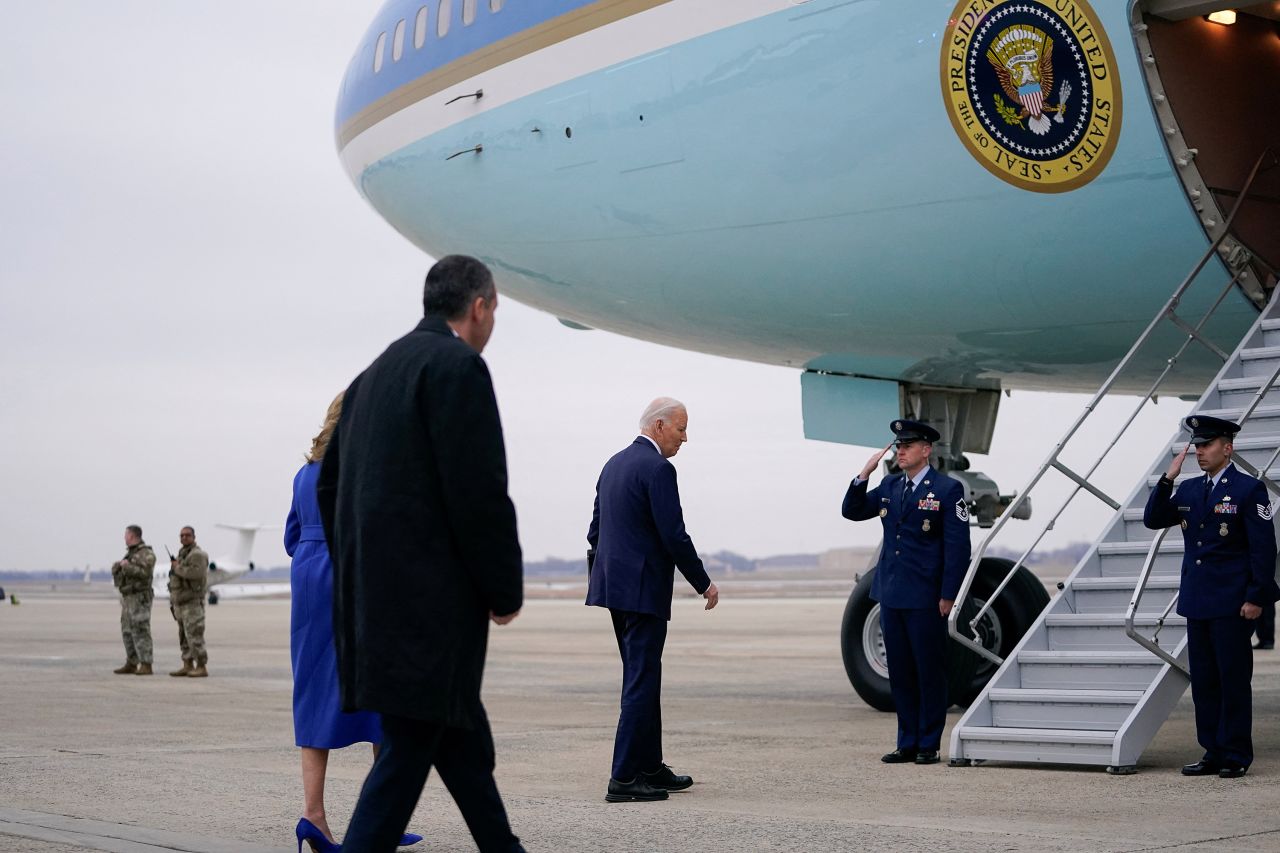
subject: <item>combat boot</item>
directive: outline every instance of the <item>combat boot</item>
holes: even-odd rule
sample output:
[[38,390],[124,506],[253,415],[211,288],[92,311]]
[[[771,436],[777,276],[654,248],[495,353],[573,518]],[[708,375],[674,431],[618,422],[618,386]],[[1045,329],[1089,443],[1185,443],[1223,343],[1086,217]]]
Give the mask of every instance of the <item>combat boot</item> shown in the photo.
[[131,661],[126,661],[126,663],[122,666],[113,670],[113,674],[135,674],[137,671],[137,665]]
[[188,677],[196,678],[199,677],[207,677],[208,673],[206,667],[205,661],[197,660],[194,669],[188,673]]
[[183,659],[183,664],[181,669],[169,673],[170,676],[175,677],[186,677],[192,672],[194,668],[191,660],[187,659]]
[[139,663],[135,674],[140,675],[153,675],[153,668],[151,663]]

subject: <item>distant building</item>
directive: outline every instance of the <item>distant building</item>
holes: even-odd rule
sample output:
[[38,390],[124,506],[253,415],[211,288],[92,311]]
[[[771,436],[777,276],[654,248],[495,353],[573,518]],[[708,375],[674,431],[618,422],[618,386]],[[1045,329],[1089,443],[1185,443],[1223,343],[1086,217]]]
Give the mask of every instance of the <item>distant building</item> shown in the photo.
[[865,571],[870,568],[876,553],[876,549],[866,548],[835,548],[818,555],[817,562],[818,568],[823,571],[848,573],[850,575]]

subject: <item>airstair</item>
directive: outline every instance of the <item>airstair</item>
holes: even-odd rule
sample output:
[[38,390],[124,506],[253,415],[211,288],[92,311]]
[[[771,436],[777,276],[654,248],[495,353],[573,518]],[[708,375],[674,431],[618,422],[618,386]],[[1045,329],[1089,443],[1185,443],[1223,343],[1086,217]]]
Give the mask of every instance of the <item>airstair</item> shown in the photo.
[[[1233,352],[1228,354],[1202,334],[1207,320],[1237,284],[1245,268],[1241,265],[1213,304],[1197,322],[1189,322],[1176,314],[1184,294],[1216,251],[1228,227],[1203,256],[976,551],[949,622],[951,636],[1000,667],[952,730],[950,756],[953,767],[991,761],[1058,763],[1104,766],[1111,773],[1133,773],[1140,757],[1188,686],[1185,619],[1175,614],[1183,552],[1181,530],[1150,531],[1141,522],[1149,492],[1187,441],[1186,432],[1173,435],[1123,504],[1090,482],[1110,451],[1190,346],[1204,346],[1224,360],[1223,367],[1191,412],[1220,417],[1242,423],[1233,461],[1242,471],[1263,478],[1273,496],[1280,495],[1280,320],[1280,287],[1275,290],[1258,319]],[[972,638],[984,615],[1075,497],[1090,495],[1111,507],[1115,515],[1014,650],[1003,660]],[[1061,451],[1156,330],[1171,322],[1187,334],[1178,350],[1116,436],[1087,471],[1080,474],[1062,462]],[[1072,492],[987,601],[959,616],[986,550],[1016,508],[1052,469],[1075,483]],[[1201,475],[1193,453],[1189,455],[1179,480]],[[1228,226],[1266,156],[1264,152],[1239,195]]]

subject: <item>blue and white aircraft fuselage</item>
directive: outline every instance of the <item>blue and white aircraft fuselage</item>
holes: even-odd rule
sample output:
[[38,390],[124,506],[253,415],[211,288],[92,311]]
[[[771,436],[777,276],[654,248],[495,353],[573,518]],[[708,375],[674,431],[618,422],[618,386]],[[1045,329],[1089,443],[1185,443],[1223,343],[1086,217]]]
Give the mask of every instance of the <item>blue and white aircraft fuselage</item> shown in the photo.
[[[339,97],[335,127],[342,163],[361,193],[390,224],[429,254],[468,253],[492,265],[504,293],[572,323],[702,352],[890,383],[986,389],[1093,390],[1208,246],[1213,230],[1175,161],[1181,130],[1164,126],[1162,97],[1154,100],[1143,18],[1154,9],[1185,19],[1198,4],[1171,0],[1048,0],[1016,4],[995,0],[628,0],[392,0],[383,5],[351,61]],[[1206,328],[1233,343],[1256,316],[1262,283],[1232,292]],[[1181,309],[1192,318],[1214,300],[1231,272],[1215,259]],[[1221,363],[1194,351],[1168,391],[1196,393]],[[1163,367],[1171,348],[1155,346],[1123,385],[1141,391]]]

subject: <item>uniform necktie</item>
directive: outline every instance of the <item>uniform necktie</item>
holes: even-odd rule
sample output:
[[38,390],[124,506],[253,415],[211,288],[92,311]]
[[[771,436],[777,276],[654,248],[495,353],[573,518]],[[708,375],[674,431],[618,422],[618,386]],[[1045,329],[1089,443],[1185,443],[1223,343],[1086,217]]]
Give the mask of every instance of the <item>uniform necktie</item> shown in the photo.
[[912,480],[908,479],[905,481],[901,505],[901,511],[905,512],[908,507],[913,490],[914,484]]
[[1207,504],[1210,498],[1213,486],[1212,479],[1206,475],[1203,490],[1203,503]]

